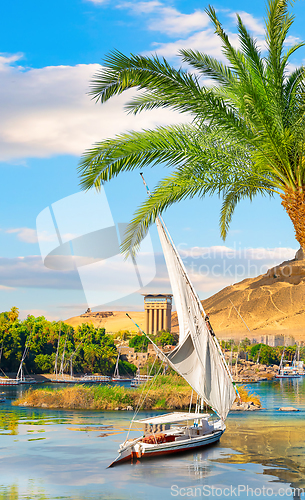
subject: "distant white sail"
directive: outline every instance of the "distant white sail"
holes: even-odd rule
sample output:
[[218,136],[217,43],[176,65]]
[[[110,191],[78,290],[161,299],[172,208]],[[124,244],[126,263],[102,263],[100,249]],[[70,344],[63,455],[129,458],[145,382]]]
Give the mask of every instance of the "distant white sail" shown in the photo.
[[179,344],[167,357],[170,364],[189,384],[200,397],[210,406],[214,409],[224,421],[236,397],[235,390],[221,354],[205,322],[205,313],[201,303],[190,281],[182,261],[163,222],[157,217],[156,222],[170,280],[178,317],[179,329]]

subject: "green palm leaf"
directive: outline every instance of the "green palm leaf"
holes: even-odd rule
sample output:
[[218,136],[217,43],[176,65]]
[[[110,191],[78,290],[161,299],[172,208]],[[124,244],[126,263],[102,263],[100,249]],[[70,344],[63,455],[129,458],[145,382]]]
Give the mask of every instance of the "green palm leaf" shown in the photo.
[[[187,63],[190,69],[175,68],[163,58],[134,55],[127,56],[117,51],[111,52],[104,62],[104,66],[93,79],[91,89],[92,98],[102,102],[133,88],[133,95],[126,105],[127,112],[135,113],[156,108],[167,108],[190,115],[190,125],[171,126],[122,134],[96,144],[83,155],[79,168],[82,189],[97,188],[121,172],[162,163],[171,169],[170,174],[158,183],[151,196],[136,212],[129,226],[123,248],[124,252],[134,253],[156,217],[173,204],[187,198],[217,194],[223,201],[220,217],[220,234],[225,238],[236,206],[244,197],[252,200],[254,196],[280,194],[283,204],[295,227],[297,240],[305,249],[305,133],[305,68],[301,66],[289,74],[289,59],[304,43],[299,42],[286,51],[285,44],[294,19],[288,10],[288,0],[269,0],[266,21],[266,54],[262,53],[257,42],[248,31],[237,14],[239,49],[232,45],[213,7],[209,6],[206,11],[221,42],[226,64],[198,51],[183,49],[179,53],[183,63]],[[213,80],[213,86],[207,87],[204,79]]]

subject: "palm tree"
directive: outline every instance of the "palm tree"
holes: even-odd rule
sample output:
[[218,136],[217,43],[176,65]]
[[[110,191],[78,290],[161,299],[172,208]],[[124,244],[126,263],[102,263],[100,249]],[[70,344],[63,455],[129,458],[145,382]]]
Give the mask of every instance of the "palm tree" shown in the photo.
[[9,312],[7,313],[9,320],[13,323],[18,319],[19,315],[19,309],[17,307],[13,306]]
[[[190,123],[123,134],[96,144],[83,155],[79,168],[82,189],[97,188],[121,172],[154,165],[162,162],[173,169],[155,188],[150,198],[138,208],[129,226],[123,248],[124,252],[134,252],[157,216],[172,204],[186,198],[218,194],[223,200],[220,217],[220,235],[225,239],[234,210],[238,202],[244,198],[252,200],[255,195],[278,195],[294,226],[296,239],[305,251],[305,159],[304,155],[305,87],[305,69],[303,65],[289,72],[289,59],[304,43],[298,43],[285,51],[288,33],[294,18],[288,11],[288,0],[268,0],[265,36],[266,49],[263,56],[257,41],[248,32],[239,15],[237,21],[239,49],[233,47],[212,6],[206,10],[214,26],[216,35],[220,38],[227,65],[199,51],[180,50],[182,61],[195,70],[175,69],[164,59],[134,55],[128,57],[116,51],[107,56],[104,67],[95,75],[90,93],[96,101],[104,102],[113,96],[132,88],[137,89],[136,95],[127,103],[127,111],[134,113],[157,108],[168,108],[190,115]],[[206,86],[202,77],[214,81],[213,86]]]

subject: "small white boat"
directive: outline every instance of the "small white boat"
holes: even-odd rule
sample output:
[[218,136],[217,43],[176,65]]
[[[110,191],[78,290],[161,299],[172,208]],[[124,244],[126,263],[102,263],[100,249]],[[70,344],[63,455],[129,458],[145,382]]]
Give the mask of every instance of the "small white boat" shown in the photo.
[[1,377],[0,380],[0,386],[15,386],[20,384],[20,380],[18,379],[14,379],[6,377]]
[[27,377],[23,376],[24,377],[20,379],[20,384],[35,384],[37,383],[36,379],[35,379],[31,377]]
[[[206,314],[189,278],[183,263],[165,225],[161,218],[157,217],[156,222],[170,280],[177,311],[179,327],[179,342],[175,349],[168,354],[164,354],[160,349],[139,326],[135,323],[137,327],[152,343],[157,354],[164,364],[170,367],[186,380],[197,396],[195,411],[173,413],[137,420],[136,417],[147,396],[147,391],[142,391],[135,414],[131,422],[130,430],[133,422],[145,425],[144,434],[134,439],[128,439],[129,433],[119,449],[119,455],[109,466],[116,465],[125,461],[170,454],[190,450],[214,443],[219,440],[225,429],[225,419],[238,393],[234,387],[232,377],[217,339],[210,325],[206,320]],[[205,404],[214,412],[213,420],[210,414],[202,413]],[[191,411],[192,397],[188,407]]]
[[111,381],[112,380],[114,382],[131,382],[132,380],[131,378],[127,378],[120,376],[116,376],[118,377],[112,377]]
[[[7,377],[1,367],[1,372],[2,372],[4,376],[1,376],[0,379],[0,386],[12,386],[19,385],[20,383],[20,382],[17,378],[15,379]],[[0,352],[0,362],[1,362],[3,350],[3,340]]]
[[94,383],[109,382],[111,381],[111,377],[107,376],[99,375],[85,375],[83,376],[78,378],[77,381],[80,383]]
[[[119,448],[119,456],[108,466],[111,467],[123,462],[171,454],[191,450],[217,442],[225,430],[225,425],[220,418],[215,421],[209,421],[210,414],[196,413],[188,413],[176,412],[135,421],[136,423],[145,425],[145,434],[139,438],[126,440]],[[178,426],[175,424],[183,422],[187,424]],[[190,421],[193,421],[192,425],[188,425]]]
[[143,384],[144,384],[153,378],[153,376],[146,375],[142,375],[138,374],[136,376],[131,382],[130,386],[133,387],[137,387]]
[[6,401],[6,398],[5,393],[0,393],[0,403],[2,403]]
[[[284,349],[282,354],[278,372],[275,376],[275,378],[282,379],[291,379],[300,378],[301,376],[298,372],[297,368],[296,367],[296,356],[295,354],[293,361],[285,360],[284,359],[285,349]],[[285,366],[283,365],[286,364]]]
[[275,375],[275,378],[282,379],[287,379],[287,378],[291,379],[300,378],[301,376],[300,374],[290,368],[291,369],[287,369],[283,368],[285,369],[281,369],[278,374]]

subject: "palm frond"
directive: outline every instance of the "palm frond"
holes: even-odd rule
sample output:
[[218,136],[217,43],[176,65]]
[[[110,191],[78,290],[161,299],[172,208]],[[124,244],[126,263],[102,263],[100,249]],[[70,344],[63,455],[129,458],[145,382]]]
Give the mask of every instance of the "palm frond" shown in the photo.
[[222,85],[229,85],[237,83],[237,79],[233,72],[231,71],[229,67],[220,62],[216,59],[206,54],[196,51],[185,49],[183,49],[178,52],[182,57],[182,61],[187,63],[193,67],[197,70],[204,76],[213,79],[218,83]]
[[[173,204],[187,198],[216,194],[223,198],[220,220],[221,235],[226,236],[235,208],[243,198],[251,199],[258,194],[270,194],[298,190],[302,192],[305,188],[305,70],[303,66],[289,74],[289,59],[304,43],[300,42],[285,51],[285,43],[294,18],[288,11],[288,0],[268,0],[266,26],[267,56],[263,58],[257,42],[244,25],[241,16],[237,15],[239,50],[233,46],[213,7],[209,6],[206,11],[221,42],[227,64],[199,51],[184,49],[179,52],[183,62],[191,66],[191,71],[182,68],[176,69],[163,58],[134,55],[127,56],[117,51],[111,52],[105,59],[103,68],[96,74],[91,87],[91,97],[102,102],[129,89],[134,89],[133,95],[126,104],[126,110],[134,114],[158,108],[167,108],[190,115],[190,125],[159,127],[153,130],[125,133],[96,144],[83,155],[79,167],[82,189],[96,188],[121,172],[161,164],[175,170],[157,185],[150,198],[137,211],[129,227],[127,237],[123,245],[124,251],[133,254],[157,215]],[[206,87],[202,76],[213,80],[214,86]]]
[[[190,199],[196,196],[202,198],[208,195],[215,195],[222,196],[224,192],[227,200],[229,195],[232,190],[232,184],[235,188],[236,203],[242,198],[258,192],[270,195],[277,192],[276,182],[272,179],[272,173],[267,169],[256,169],[252,163],[251,156],[248,151],[237,144],[227,145],[220,148],[215,148],[215,142],[211,144],[211,140],[206,140],[204,146],[202,143],[202,154],[197,162],[188,163],[176,169],[172,174],[161,181],[153,191],[151,195],[138,209],[128,227],[122,247],[124,253],[133,255],[138,251],[141,241],[146,235],[150,225],[154,223],[157,216],[161,214],[172,205],[185,199]],[[225,223],[226,229],[231,219],[226,214]],[[226,234],[221,226],[222,235]],[[213,140],[217,141],[216,133]]]

